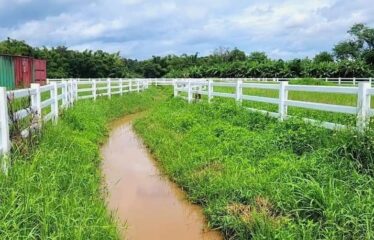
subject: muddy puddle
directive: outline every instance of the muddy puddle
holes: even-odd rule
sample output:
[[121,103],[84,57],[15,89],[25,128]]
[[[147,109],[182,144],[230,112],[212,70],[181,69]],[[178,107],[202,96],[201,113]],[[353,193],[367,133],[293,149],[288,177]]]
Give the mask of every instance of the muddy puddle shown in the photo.
[[141,141],[135,134],[132,129],[131,122],[137,115],[132,115],[116,121],[112,125],[112,130],[108,141],[102,148],[103,165],[102,169],[105,177],[105,182],[109,193],[107,198],[108,208],[118,217],[120,224],[126,224],[126,229],[122,231],[123,239],[136,240],[178,240],[191,240],[200,239],[209,240],[222,239],[221,235],[216,231],[211,231],[207,230],[205,220],[201,208],[188,202],[185,197],[185,195],[176,185],[160,174],[155,161],[144,146]]

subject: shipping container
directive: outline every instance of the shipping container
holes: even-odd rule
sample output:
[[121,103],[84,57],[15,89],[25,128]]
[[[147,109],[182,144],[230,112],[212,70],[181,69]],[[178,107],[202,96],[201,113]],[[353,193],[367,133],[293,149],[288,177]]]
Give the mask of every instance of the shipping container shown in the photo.
[[1,87],[5,87],[9,90],[14,89],[15,87],[15,80],[14,67],[13,60],[11,56],[4,56],[0,55],[0,85]]
[[47,75],[46,68],[46,60],[34,59],[33,62],[34,75],[33,78],[34,79],[33,82],[38,83],[39,83],[42,85],[46,84]]
[[29,87],[30,85],[33,81],[33,58],[27,57],[18,56],[14,56],[13,59],[14,63],[15,83],[17,88]]

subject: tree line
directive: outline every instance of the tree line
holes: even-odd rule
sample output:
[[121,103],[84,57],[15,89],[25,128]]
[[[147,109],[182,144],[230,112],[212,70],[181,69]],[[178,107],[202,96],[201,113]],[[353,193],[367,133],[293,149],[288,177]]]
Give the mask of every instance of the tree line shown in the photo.
[[310,77],[374,77],[374,29],[360,23],[352,26],[348,32],[351,37],[336,44],[330,53],[325,51],[318,54],[312,59],[308,58],[287,60],[269,58],[264,52],[253,52],[248,54],[236,48],[232,49],[222,47],[218,48],[211,54],[207,56],[201,56],[197,53],[191,55],[185,54],[181,55],[155,56],[149,59],[140,61],[121,57],[120,53],[108,53],[101,50],[95,51],[90,50],[80,51],[71,50],[64,46],[49,48],[43,47],[39,48],[30,46],[26,42],[8,38],[7,40],[0,42],[0,53],[17,55],[30,56],[47,60],[47,73],[49,78],[78,77],[82,78],[113,77],[145,77],[149,78],[164,77],[189,77],[193,78],[206,77]]

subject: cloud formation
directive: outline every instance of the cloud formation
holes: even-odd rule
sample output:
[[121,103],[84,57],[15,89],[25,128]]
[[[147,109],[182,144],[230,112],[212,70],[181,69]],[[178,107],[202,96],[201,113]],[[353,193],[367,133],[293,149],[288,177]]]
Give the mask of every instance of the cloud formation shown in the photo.
[[203,1],[193,0],[188,1],[176,0],[97,0],[91,1],[57,0],[53,1],[37,0],[0,0],[0,38],[9,37],[24,40],[35,46],[51,46],[65,45],[73,49],[101,49],[112,52],[120,51],[123,56],[142,59],[157,55],[191,53],[198,52],[203,55],[208,54],[220,46],[233,48],[237,47],[247,52],[256,51],[264,51],[274,58],[287,58],[311,56],[322,50],[330,50],[334,44],[347,37],[346,31],[354,23],[362,22],[374,26],[374,4],[369,0],[316,0],[310,1],[288,0],[240,0],[236,1],[222,0],[218,1],[208,0]]

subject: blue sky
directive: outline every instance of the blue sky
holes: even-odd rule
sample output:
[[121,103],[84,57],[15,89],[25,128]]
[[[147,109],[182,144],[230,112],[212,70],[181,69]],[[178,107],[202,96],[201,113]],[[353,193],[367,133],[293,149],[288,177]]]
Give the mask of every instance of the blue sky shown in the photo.
[[325,50],[331,50],[334,44],[348,37],[346,32],[353,23],[363,22],[374,28],[374,0],[237,0],[192,0],[188,1],[176,0],[101,0],[92,1],[83,0],[0,0],[0,40],[8,37],[24,40],[34,46],[51,46],[64,45],[76,50],[93,49],[101,49],[111,52],[121,51],[121,56],[142,59],[155,55],[178,54],[186,53],[191,54],[197,52],[201,55],[209,54],[217,47],[239,48],[247,52],[256,51],[263,51],[273,58],[312,57],[315,53]]

